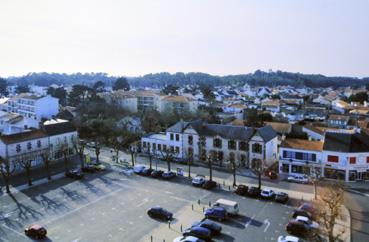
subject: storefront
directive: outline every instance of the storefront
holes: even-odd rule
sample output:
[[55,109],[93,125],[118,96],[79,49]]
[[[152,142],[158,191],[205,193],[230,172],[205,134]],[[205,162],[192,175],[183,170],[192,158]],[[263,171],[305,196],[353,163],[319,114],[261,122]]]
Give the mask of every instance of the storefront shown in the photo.
[[328,167],[324,168],[324,177],[330,179],[341,180],[345,181],[346,175],[346,171],[344,170],[332,168],[326,168]]

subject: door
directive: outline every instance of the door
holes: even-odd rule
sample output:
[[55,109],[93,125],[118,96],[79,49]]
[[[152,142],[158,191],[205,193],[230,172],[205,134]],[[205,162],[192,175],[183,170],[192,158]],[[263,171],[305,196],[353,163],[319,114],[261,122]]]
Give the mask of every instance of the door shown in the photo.
[[357,172],[357,176],[356,180],[363,180],[363,172]]

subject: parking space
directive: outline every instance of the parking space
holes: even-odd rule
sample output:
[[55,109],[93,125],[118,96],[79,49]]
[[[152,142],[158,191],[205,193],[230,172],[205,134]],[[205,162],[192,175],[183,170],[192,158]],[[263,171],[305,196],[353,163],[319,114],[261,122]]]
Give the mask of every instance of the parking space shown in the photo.
[[[152,236],[155,241],[170,241],[180,235],[180,230],[186,228],[195,221],[203,217],[202,211],[209,206],[209,202],[213,202],[220,198],[224,198],[238,202],[240,207],[240,215],[222,223],[224,234],[214,241],[275,241],[279,235],[284,234],[284,226],[287,222],[293,208],[288,206],[271,202],[242,197],[229,192],[220,190],[210,191],[192,187],[185,181],[178,178],[174,181],[165,181],[132,175],[126,176],[114,171],[108,171],[103,173],[89,174],[81,181],[76,181],[64,178],[18,193],[12,197],[6,196],[0,198],[0,241],[30,241],[23,234],[23,227],[31,223],[40,223],[47,228],[50,241],[150,241]],[[175,219],[169,228],[168,224],[149,218],[146,214],[147,209],[158,204],[174,213]]]

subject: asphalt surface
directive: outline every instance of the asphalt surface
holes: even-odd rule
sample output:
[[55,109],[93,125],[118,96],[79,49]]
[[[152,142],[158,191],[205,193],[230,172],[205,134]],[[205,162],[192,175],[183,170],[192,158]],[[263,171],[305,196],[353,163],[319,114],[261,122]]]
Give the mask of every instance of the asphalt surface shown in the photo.
[[240,215],[223,224],[224,235],[215,241],[275,241],[280,234],[284,234],[284,226],[288,219],[292,209],[290,206],[247,198],[243,198],[226,191],[208,191],[192,187],[185,179],[177,178],[177,181],[168,182],[134,175],[127,176],[115,171],[108,171],[97,174],[89,174],[81,181],[64,178],[45,184],[28,189],[10,196],[1,196],[0,201],[0,241],[32,241],[23,235],[23,227],[32,223],[40,223],[48,229],[48,241],[125,241],[129,242],[138,241],[156,229],[161,223],[147,217],[146,211],[150,206],[161,205],[175,214],[184,207],[194,203],[200,198],[203,203],[213,202],[219,198],[226,198],[240,202]]

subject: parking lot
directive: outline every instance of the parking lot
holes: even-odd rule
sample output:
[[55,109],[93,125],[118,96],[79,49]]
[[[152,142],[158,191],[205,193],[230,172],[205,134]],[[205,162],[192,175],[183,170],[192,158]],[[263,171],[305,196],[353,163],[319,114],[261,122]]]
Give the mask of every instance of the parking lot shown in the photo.
[[[125,241],[129,242],[142,241],[155,241],[172,241],[175,237],[180,236],[180,230],[186,228],[195,221],[202,218],[202,210],[206,208],[209,202],[213,202],[220,198],[224,198],[238,202],[240,207],[240,215],[222,223],[223,234],[213,241],[276,241],[279,235],[285,234],[284,227],[288,220],[293,209],[291,206],[256,199],[241,197],[230,192],[217,189],[213,191],[209,191],[192,187],[186,179],[177,178],[172,181],[163,181],[134,175],[127,176],[116,171],[107,171],[103,173],[89,174],[81,181],[64,178],[20,192],[11,196],[0,197],[0,241],[31,241],[23,235],[23,226],[33,223],[40,223],[47,228],[49,241]],[[159,205],[174,213],[175,219],[169,228],[168,224],[149,218],[146,213],[147,209],[155,205]]]

